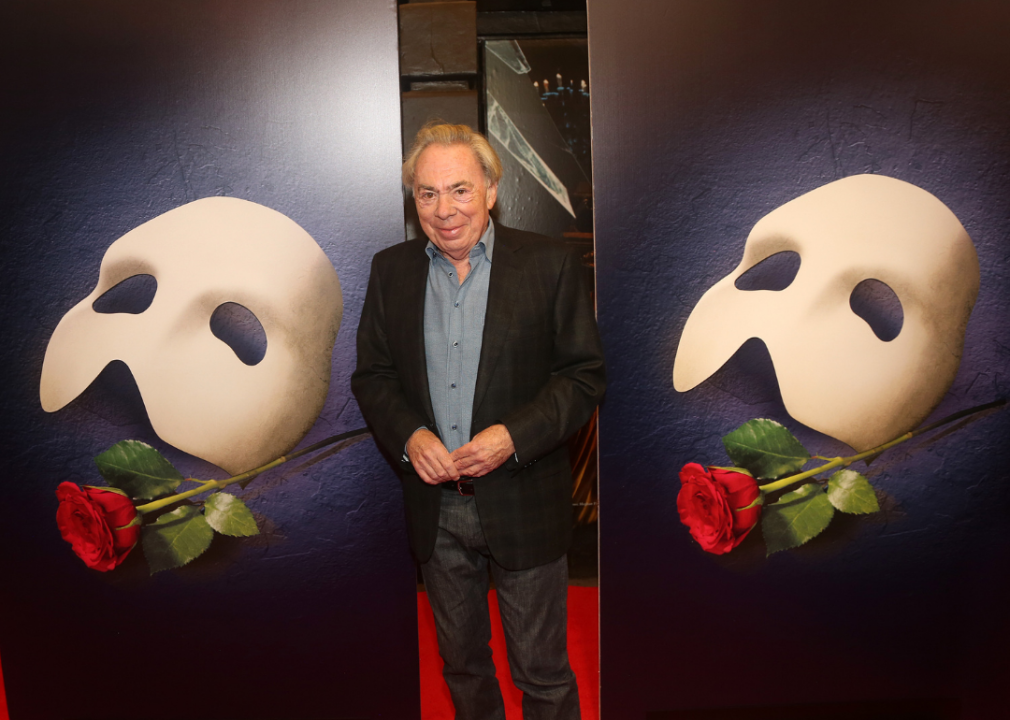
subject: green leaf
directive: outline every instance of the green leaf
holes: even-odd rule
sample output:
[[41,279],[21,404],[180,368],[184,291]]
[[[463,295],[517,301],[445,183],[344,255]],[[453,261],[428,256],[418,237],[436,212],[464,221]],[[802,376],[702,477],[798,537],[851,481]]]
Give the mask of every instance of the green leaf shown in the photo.
[[173,511],[160,516],[155,523],[143,527],[142,534],[144,552],[152,575],[163,570],[184,566],[207,550],[213,538],[213,531],[200,511],[195,506],[185,505]]
[[817,483],[808,483],[795,491],[785,494],[775,503],[763,507],[762,530],[767,550],[767,555],[804,544],[825,529],[833,518],[834,508],[823,490]]
[[150,500],[173,492],[185,478],[160,453],[148,444],[135,440],[125,440],[118,443],[96,457],[95,462],[100,473],[110,485],[124,490],[130,497]]
[[231,536],[242,537],[258,535],[258,528],[251,512],[243,501],[233,495],[221,491],[208,496],[205,506],[206,520],[213,529],[222,534]]
[[770,419],[759,418],[749,421],[723,437],[723,444],[729,456],[736,465],[746,468],[758,479],[774,479],[798,472],[811,457],[799,441],[782,425]]
[[866,514],[879,511],[879,504],[874,490],[866,477],[853,470],[845,469],[833,474],[829,479],[827,489],[827,495],[832,505],[842,512],[856,514]]

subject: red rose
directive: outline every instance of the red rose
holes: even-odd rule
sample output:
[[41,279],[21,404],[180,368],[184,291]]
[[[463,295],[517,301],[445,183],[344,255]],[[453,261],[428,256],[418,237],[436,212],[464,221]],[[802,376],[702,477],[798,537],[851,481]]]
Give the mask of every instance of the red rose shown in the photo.
[[707,470],[697,463],[689,463],[682,468],[680,475],[682,486],[676,501],[681,520],[689,529],[691,534],[705,551],[715,554],[725,554],[740,544],[757,522],[761,511],[761,505],[742,511],[737,510],[751,504],[761,494],[755,478],[741,472],[711,467]]
[[123,562],[138,540],[140,529],[137,525],[129,526],[137,516],[135,506],[125,493],[113,488],[86,486],[82,489],[70,482],[63,482],[57,488],[56,495],[60,503],[56,517],[63,539],[70,543],[74,552],[81,558],[88,567],[101,571],[110,571]]

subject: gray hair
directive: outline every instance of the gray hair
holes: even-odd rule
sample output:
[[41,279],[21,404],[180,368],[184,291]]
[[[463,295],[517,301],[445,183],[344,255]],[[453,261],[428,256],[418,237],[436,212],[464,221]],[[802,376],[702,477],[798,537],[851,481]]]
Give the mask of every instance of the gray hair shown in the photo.
[[412,187],[418,159],[423,151],[433,144],[447,146],[457,144],[469,147],[481,166],[486,180],[489,186],[497,184],[502,176],[502,166],[498,155],[484,136],[466,125],[454,125],[435,121],[428,123],[419,130],[413,144],[402,165],[402,181],[405,187]]

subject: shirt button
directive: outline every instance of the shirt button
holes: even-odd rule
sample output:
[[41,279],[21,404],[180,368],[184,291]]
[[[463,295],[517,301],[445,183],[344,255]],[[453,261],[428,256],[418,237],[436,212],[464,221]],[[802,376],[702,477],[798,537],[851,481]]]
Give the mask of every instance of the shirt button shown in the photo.
[[459,303],[458,301],[454,303],[454,307],[459,307]]
[[454,341],[453,343],[453,347],[458,347],[458,341]]
[[452,430],[456,430],[458,425],[454,424],[450,426]]
[[453,277],[455,275],[451,272],[449,272],[448,275],[449,277]]
[[451,388],[454,389],[457,387],[456,383],[451,383]]

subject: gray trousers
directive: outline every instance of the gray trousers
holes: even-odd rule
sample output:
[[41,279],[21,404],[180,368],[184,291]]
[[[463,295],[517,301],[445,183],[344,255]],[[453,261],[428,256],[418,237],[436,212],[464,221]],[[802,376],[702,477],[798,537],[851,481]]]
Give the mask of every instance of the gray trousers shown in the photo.
[[491,627],[487,598],[489,587],[488,564],[494,577],[506,642],[508,661],[514,684],[523,692],[523,720],[579,720],[580,714],[576,679],[570,667],[567,651],[567,556],[542,566],[518,571],[507,570],[496,563],[489,555],[473,497],[444,492],[435,549],[431,558],[420,566],[428,597],[433,610],[440,653],[444,662],[443,673],[455,707],[457,720],[505,720],[504,705],[490,649]]

